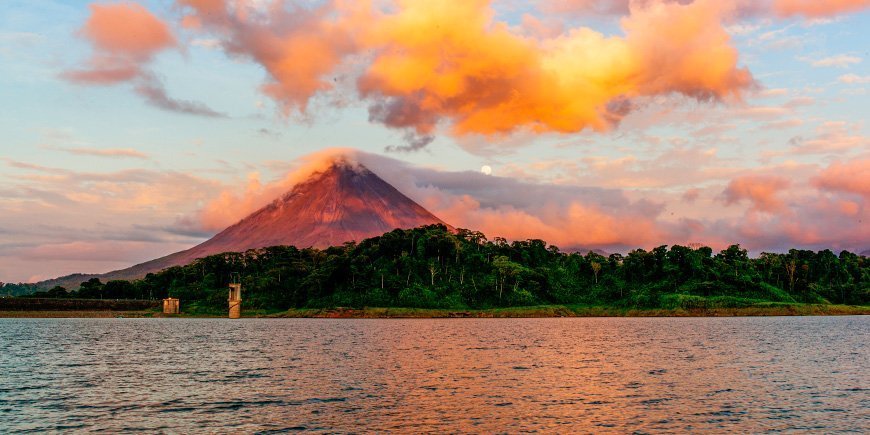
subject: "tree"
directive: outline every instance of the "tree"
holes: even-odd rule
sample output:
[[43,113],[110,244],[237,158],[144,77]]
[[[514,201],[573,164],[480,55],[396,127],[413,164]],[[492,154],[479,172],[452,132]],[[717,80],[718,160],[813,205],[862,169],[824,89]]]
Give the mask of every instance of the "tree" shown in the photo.
[[103,299],[103,283],[97,278],[92,278],[87,281],[80,284],[80,288],[78,294],[80,298],[99,299]]
[[793,294],[796,275],[797,265],[795,259],[789,259],[784,265],[788,277],[789,287],[789,292]]
[[433,288],[434,286],[434,279],[435,277],[438,273],[438,267],[435,261],[430,261],[428,267],[428,269],[430,273],[430,284]]
[[66,298],[68,295],[67,289],[61,286],[56,286],[47,291],[47,296],[53,298]]
[[[648,252],[639,248],[627,254],[565,253],[541,240],[513,241],[497,238],[489,242],[482,233],[436,225],[411,229],[398,229],[374,238],[324,249],[279,246],[205,257],[185,266],[172,267],[134,282],[114,281],[104,284],[95,278],[83,283],[78,297],[161,298],[170,295],[214,309],[226,309],[226,286],[232,273],[240,273],[248,306],[275,309],[339,306],[393,306],[461,309],[549,302],[554,303],[625,304],[636,307],[669,307],[671,302],[688,297],[705,305],[707,297],[725,297],[719,303],[753,300],[793,302],[790,292],[797,292],[804,301],[825,300],[862,305],[870,304],[870,264],[865,257],[843,251],[837,257],[829,251],[815,252],[794,250],[786,254],[765,254],[753,259],[736,244],[715,255],[710,247],[696,246],[657,247]],[[5,284],[3,290],[14,295],[31,294],[38,289],[28,284]],[[426,274],[430,277],[430,286],[424,286]]]
[[104,297],[111,299],[132,299],[136,298],[135,291],[135,287],[131,282],[124,280],[111,280],[104,285],[102,291]]
[[[509,277],[515,277],[521,272],[523,268],[521,265],[511,261],[507,256],[497,256],[493,261],[493,266],[498,270],[499,294],[499,301],[502,300],[504,285]],[[515,286],[518,286],[519,282],[517,278]]]
[[594,279],[596,286],[598,282],[598,275],[601,269],[601,264],[597,262],[592,262],[590,266],[591,266],[594,275]]

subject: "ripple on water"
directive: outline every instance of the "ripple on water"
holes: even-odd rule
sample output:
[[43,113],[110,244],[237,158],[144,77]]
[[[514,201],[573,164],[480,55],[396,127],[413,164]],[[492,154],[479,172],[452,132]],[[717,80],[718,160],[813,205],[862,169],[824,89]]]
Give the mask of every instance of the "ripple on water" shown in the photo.
[[218,319],[0,319],[0,433],[55,432],[289,433],[299,431],[353,432],[362,430],[408,432],[665,432],[866,431],[870,390],[866,387],[870,324],[867,317],[809,318],[771,318],[683,319],[534,319],[329,320],[305,319],[231,321]]

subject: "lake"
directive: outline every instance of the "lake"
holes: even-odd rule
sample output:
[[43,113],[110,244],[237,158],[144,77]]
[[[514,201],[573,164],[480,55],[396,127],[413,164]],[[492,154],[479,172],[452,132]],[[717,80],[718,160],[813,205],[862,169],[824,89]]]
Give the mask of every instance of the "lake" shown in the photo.
[[445,319],[0,319],[0,432],[81,431],[199,433],[280,433],[299,430],[331,432],[393,431],[398,432],[661,432],[870,431],[870,317],[657,318]]

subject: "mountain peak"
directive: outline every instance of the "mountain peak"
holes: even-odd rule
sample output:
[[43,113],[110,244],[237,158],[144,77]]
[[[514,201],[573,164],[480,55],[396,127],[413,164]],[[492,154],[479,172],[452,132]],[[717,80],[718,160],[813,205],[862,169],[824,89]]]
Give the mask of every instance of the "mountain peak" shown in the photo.
[[216,242],[229,238],[235,246],[241,236],[248,248],[290,244],[300,247],[311,246],[321,248],[379,235],[397,228],[408,228],[443,222],[359,163],[348,159],[337,159],[324,169],[314,172],[305,180],[299,183],[281,197],[215,236]]

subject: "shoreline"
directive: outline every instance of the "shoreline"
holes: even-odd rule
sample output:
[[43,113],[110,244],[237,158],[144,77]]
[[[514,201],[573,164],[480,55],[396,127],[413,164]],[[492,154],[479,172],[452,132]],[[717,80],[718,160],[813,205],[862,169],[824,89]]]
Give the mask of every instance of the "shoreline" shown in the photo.
[[[450,318],[545,318],[568,317],[747,317],[770,316],[815,316],[870,315],[870,306],[825,305],[819,304],[785,304],[727,308],[687,309],[635,309],[608,307],[556,305],[470,310],[429,309],[423,308],[350,308],[294,309],[276,312],[265,312],[257,310],[243,311],[243,318],[327,318],[331,319]],[[152,310],[125,310],[121,311],[103,310],[28,310],[8,311],[0,310],[0,318],[225,318],[225,315],[214,313],[184,313],[177,315],[165,315],[161,312]]]

